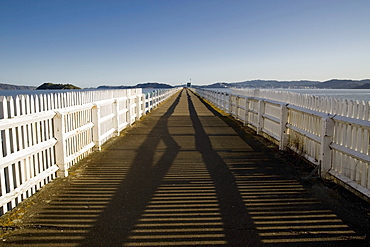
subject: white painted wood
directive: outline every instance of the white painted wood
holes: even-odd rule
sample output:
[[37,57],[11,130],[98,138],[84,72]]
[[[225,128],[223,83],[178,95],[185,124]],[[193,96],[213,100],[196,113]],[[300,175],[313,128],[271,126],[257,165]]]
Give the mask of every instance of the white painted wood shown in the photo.
[[[146,96],[142,94],[141,88],[129,90],[113,90],[86,92],[71,92],[34,96],[24,95],[13,98],[0,96],[0,153],[0,192],[0,207],[4,213],[15,206],[19,202],[32,195],[41,187],[54,179],[57,172],[59,177],[68,175],[68,168],[90,153],[95,144],[92,140],[98,140],[100,146],[107,140],[132,123],[146,112],[144,100]],[[179,89],[172,90],[159,90],[148,97],[148,109],[152,110],[167,97],[169,97]],[[94,115],[93,105],[100,107],[101,112]],[[97,125],[101,130],[97,133],[92,131]],[[98,124],[94,123],[93,118]]]
[[318,136],[307,131],[303,129],[301,129],[292,125],[288,124],[287,123],[287,127],[292,130],[299,134],[312,140],[319,143],[320,141],[321,143],[321,138]]
[[340,173],[336,171],[330,170],[332,171],[329,171],[330,174],[337,178],[345,184],[351,187],[362,194],[364,196],[368,198],[370,198],[370,191],[369,189],[364,187],[360,185],[359,184]]
[[280,113],[281,115],[279,123],[280,128],[279,132],[280,136],[279,149],[284,151],[285,150],[287,149],[288,143],[288,135],[287,131],[288,117],[288,111],[287,104],[285,104],[280,106]]
[[12,126],[22,126],[26,125],[30,123],[34,123],[39,121],[43,121],[49,119],[50,119],[55,115],[55,111],[46,111],[48,112],[36,113],[27,115],[23,115],[12,119],[1,119],[0,124],[0,130],[3,130],[12,128]]
[[[58,166],[53,166],[34,177],[30,179],[26,182],[20,186],[10,192],[5,194],[0,197],[0,205],[4,207],[5,207],[8,202],[14,200],[20,194],[22,194],[28,191],[42,180],[54,173],[58,170]],[[0,171],[0,176],[3,177],[3,173],[2,175]]]
[[258,109],[257,126],[257,133],[258,135],[262,134],[262,130],[264,127],[263,121],[263,117],[265,109],[265,102],[263,100],[259,100],[258,103]]
[[113,122],[113,127],[114,131],[113,136],[118,136],[120,132],[119,131],[120,122],[119,113],[119,104],[117,99],[115,99],[113,103],[113,118],[112,116]]
[[[370,102],[356,101],[324,98],[308,95],[304,95],[288,92],[254,89],[232,90],[232,94],[202,89],[194,89],[196,93],[210,101],[222,110],[227,109],[232,116],[243,121],[246,125],[257,130],[257,134],[266,134],[279,141],[279,147],[283,147],[284,138],[282,137],[284,132],[290,141],[289,148],[303,156],[314,164],[322,163],[322,176],[329,172],[339,174],[343,181],[350,181],[358,184],[368,190],[370,189],[370,149],[369,142],[370,120]],[[278,111],[273,108],[274,103],[287,106],[288,116],[287,122],[282,110]],[[244,119],[238,115],[241,109],[245,109],[245,115]],[[298,139],[300,144],[294,147],[292,140]],[[243,104],[238,98],[242,95],[245,100]],[[286,122],[285,131],[283,122]],[[263,108],[261,102],[265,102]],[[328,114],[333,115],[328,118]],[[275,115],[276,111],[280,114]],[[349,185],[354,188],[357,186]]]
[[[143,95],[139,94],[137,95],[136,96],[136,107],[135,109],[137,114],[136,115],[136,119],[135,119],[136,121],[139,120],[142,115],[141,105],[142,107],[141,96]],[[162,100],[161,101],[162,103]]]
[[[72,162],[73,162],[73,160],[77,158],[81,155],[82,155],[87,152],[95,146],[95,143],[91,142],[91,143],[85,146],[76,152],[70,155],[65,158],[65,162],[66,164]],[[68,173],[66,173],[66,176],[68,176]]]
[[58,176],[63,177],[67,175],[67,171],[65,166],[66,164],[66,154],[67,148],[65,144],[65,139],[64,135],[66,126],[66,123],[64,115],[60,112],[57,111],[56,114],[53,119],[54,121],[54,134],[57,141],[55,145],[55,150],[56,154],[55,156],[56,160],[56,164],[59,168],[58,172]]
[[93,110],[93,116],[92,121],[94,125],[93,132],[93,142],[95,143],[94,150],[96,151],[100,151],[101,149],[101,145],[102,145],[100,137],[101,137],[101,133],[100,118],[100,105],[96,104],[95,104],[92,110]]
[[47,141],[41,142],[35,145],[26,148],[20,151],[6,156],[1,159],[0,168],[1,169],[2,169],[11,165],[12,164],[16,163],[20,160],[26,159],[26,158],[31,156],[36,153],[40,150],[44,150],[48,148],[52,147],[58,142],[54,139],[50,139]]
[[[1,193],[1,197],[5,197],[7,194],[6,187],[6,183],[5,179],[6,179],[4,168],[1,168],[0,171],[0,175],[1,181],[0,179]],[[6,204],[10,201],[8,200],[4,201],[6,202],[0,204],[1,210],[2,208],[3,213],[6,213],[8,210],[8,208]]]
[[334,124],[333,115],[329,115],[325,118],[322,118],[321,136],[320,151],[320,156],[321,172],[322,176],[325,176],[332,167],[332,156],[330,144],[332,143],[334,132]]

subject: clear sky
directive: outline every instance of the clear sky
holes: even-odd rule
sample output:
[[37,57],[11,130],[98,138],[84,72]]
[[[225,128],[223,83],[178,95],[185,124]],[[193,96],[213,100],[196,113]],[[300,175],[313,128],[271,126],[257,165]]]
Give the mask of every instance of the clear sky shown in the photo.
[[233,82],[257,79],[296,80],[359,79],[370,78],[370,0],[185,0],[31,0],[0,0],[0,82],[12,84],[37,86],[47,81],[58,83],[70,83],[83,87],[93,87],[101,85],[133,85],[144,82],[160,82],[175,85],[186,83],[191,78],[193,84],[210,84],[216,82]]

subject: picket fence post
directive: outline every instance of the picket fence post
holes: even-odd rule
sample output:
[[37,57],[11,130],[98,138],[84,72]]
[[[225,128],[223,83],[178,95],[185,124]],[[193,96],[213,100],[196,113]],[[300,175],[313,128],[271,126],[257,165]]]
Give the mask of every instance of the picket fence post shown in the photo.
[[147,95],[146,94],[142,94],[142,105],[141,103],[143,111],[142,114],[143,116],[147,114],[146,111],[146,97]]
[[288,104],[285,104],[280,106],[281,113],[280,118],[280,136],[279,149],[283,151],[287,150],[288,142],[287,126],[288,120]]
[[65,166],[66,166],[66,148],[64,135],[65,131],[65,120],[64,116],[61,112],[57,111],[56,110],[56,114],[53,119],[54,123],[54,132],[57,142],[55,145],[55,158],[56,164],[59,168],[57,172],[57,176],[60,177],[64,177],[68,176],[68,172]]
[[131,94],[130,94],[128,95],[127,96],[127,97],[125,101],[126,101],[126,105],[125,103],[127,109],[126,120],[128,124],[128,126],[131,126],[132,124],[131,120],[132,116],[131,101]]
[[136,95],[135,99],[136,105],[136,115],[135,120],[139,120],[141,116],[141,95]]
[[100,119],[100,115],[101,115],[100,111],[101,107],[96,103],[92,104],[94,105],[92,109],[92,121],[94,125],[93,130],[93,141],[95,145],[93,148],[93,151],[100,151],[101,149],[101,142],[100,135],[101,137]]
[[263,116],[265,109],[265,102],[263,100],[259,100],[258,103],[258,116],[257,127],[257,131],[256,129],[257,135],[258,135],[262,134],[263,124]]
[[330,115],[328,114],[327,116],[322,118],[321,140],[320,151],[321,176],[325,177],[331,168],[332,164],[332,158],[330,144],[331,144],[333,140],[334,130],[334,122],[333,117],[336,115]]
[[225,109],[227,113],[231,114],[232,103],[232,99],[231,94],[227,93],[226,94],[227,98],[226,105],[226,109]]
[[113,134],[113,136],[118,136],[119,134],[119,103],[117,98],[115,98],[113,104],[113,112],[114,116],[112,120],[113,122],[113,127],[115,131]]
[[244,126],[248,125],[249,119],[249,98],[247,97],[245,97],[245,107],[244,122]]

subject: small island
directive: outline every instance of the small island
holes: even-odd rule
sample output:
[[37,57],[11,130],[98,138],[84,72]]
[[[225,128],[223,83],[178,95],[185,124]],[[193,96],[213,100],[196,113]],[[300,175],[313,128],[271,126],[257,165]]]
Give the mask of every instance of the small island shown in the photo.
[[36,90],[56,90],[73,89],[82,89],[79,87],[75,86],[71,84],[61,84],[47,83],[43,83],[43,84],[36,88]]
[[153,83],[147,82],[149,83],[142,83],[138,84],[135,86],[123,86],[125,85],[117,86],[106,86],[108,85],[99,86],[98,89],[122,89],[139,88],[150,88],[159,89],[168,88],[172,88],[174,87],[168,84],[160,83]]

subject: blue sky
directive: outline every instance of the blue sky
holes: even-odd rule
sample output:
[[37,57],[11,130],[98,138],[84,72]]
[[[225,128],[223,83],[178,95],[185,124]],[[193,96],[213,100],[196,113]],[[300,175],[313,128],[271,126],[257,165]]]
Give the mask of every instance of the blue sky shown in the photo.
[[359,79],[370,78],[370,0],[364,0],[199,0],[132,0],[128,1],[96,0],[0,0],[0,82],[21,85],[32,85],[37,86],[47,81],[58,83],[71,83],[83,87],[93,87],[101,85],[133,85],[144,82],[160,82],[176,85],[186,83],[191,78],[192,82],[198,85],[224,81],[231,82],[258,79],[298,80]]

